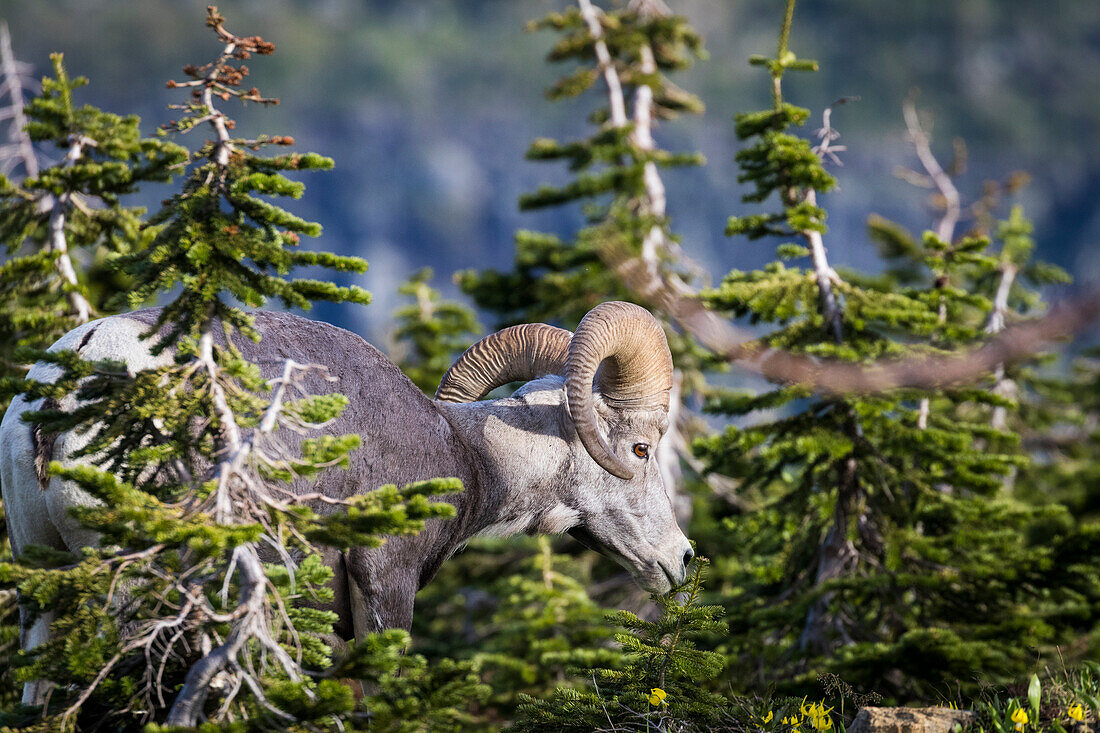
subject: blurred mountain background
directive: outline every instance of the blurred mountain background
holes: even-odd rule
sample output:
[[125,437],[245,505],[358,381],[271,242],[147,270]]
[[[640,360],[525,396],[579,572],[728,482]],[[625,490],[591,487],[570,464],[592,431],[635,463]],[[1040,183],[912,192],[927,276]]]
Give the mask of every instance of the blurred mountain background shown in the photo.
[[[547,102],[542,92],[561,72],[544,62],[550,35],[523,33],[523,23],[564,5],[558,0],[228,0],[219,4],[232,29],[248,29],[277,44],[278,54],[253,64],[253,84],[283,102],[273,109],[251,108],[237,116],[239,133],[293,134],[298,148],[334,157],[337,170],[304,178],[308,189],[295,211],[325,225],[323,248],[367,257],[372,269],[358,281],[376,297],[372,307],[326,306],[311,315],[351,328],[384,347],[400,282],[424,264],[436,268],[436,286],[453,296],[450,273],[462,268],[509,267],[517,227],[569,232],[579,223],[579,214],[519,212],[518,194],[564,180],[564,171],[522,159],[534,137],[570,138],[582,134],[586,125],[579,105]],[[878,212],[920,231],[931,223],[912,203],[927,195],[894,175],[898,166],[917,166],[900,113],[904,98],[919,89],[918,107],[934,118],[934,147],[941,160],[950,160],[953,138],[964,138],[970,154],[960,188],[973,201],[985,179],[1002,179],[1022,168],[1034,179],[1019,197],[1035,223],[1040,256],[1084,280],[1100,278],[1100,7],[1094,0],[980,0],[925,2],[854,0],[842,3],[805,0],[792,42],[801,56],[819,59],[823,74],[806,84],[793,73],[785,84],[789,101],[815,110],[808,132],[820,126],[820,112],[839,97],[858,96],[862,100],[836,109],[832,121],[847,148],[838,191],[829,195],[830,231],[826,239],[834,264],[874,268],[877,260],[864,232],[867,214]],[[782,7],[778,0],[670,0],[706,37],[710,57],[676,80],[708,104],[705,116],[664,123],[656,132],[665,148],[704,152],[706,167],[668,172],[669,209],[687,252],[714,273],[755,267],[772,258],[771,246],[730,242],[722,234],[727,216],[743,210],[736,176],[732,114],[766,105],[767,85],[746,60],[753,53],[772,53]],[[51,51],[63,51],[69,71],[92,79],[78,99],[117,113],[141,115],[146,133],[176,115],[166,107],[180,96],[163,88],[183,64],[213,57],[219,47],[200,23],[206,3],[174,0],[2,0],[0,17],[10,25],[15,54],[43,74]],[[164,192],[146,191],[146,204],[154,208]]]

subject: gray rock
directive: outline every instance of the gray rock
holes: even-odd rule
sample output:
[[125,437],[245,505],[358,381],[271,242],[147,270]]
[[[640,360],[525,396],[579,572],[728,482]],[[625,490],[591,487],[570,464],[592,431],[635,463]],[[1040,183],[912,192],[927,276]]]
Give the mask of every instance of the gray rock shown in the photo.
[[954,730],[956,725],[964,726],[976,720],[976,714],[970,711],[937,707],[915,708],[884,708],[868,707],[862,709],[848,728],[848,733],[949,733]]

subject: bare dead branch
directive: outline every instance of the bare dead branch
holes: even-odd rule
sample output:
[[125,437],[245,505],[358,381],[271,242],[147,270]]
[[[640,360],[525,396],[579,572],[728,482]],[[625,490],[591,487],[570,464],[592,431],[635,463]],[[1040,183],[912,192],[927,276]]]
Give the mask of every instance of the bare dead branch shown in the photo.
[[860,96],[848,96],[839,99],[827,107],[822,114],[823,126],[815,132],[820,142],[811,149],[823,162],[827,160],[838,166],[843,166],[843,162],[836,153],[847,152],[847,147],[842,145],[834,145],[833,143],[840,138],[840,132],[831,126],[831,115],[834,107],[851,102],[856,102],[860,100]]
[[943,212],[938,224],[936,232],[939,239],[948,243],[952,241],[960,213],[960,196],[950,177],[944,170],[931,150],[929,138],[923,129],[912,96],[903,103],[903,113],[909,135],[921,163],[933,183],[943,198]]
[[[230,633],[189,669],[184,685],[169,714],[169,725],[196,725],[215,678],[225,679],[229,690],[223,691],[220,709],[227,712],[239,691],[247,688],[261,705],[279,718],[291,718],[265,699],[259,679],[267,674],[271,664],[292,680],[301,680],[301,640],[279,596],[268,592],[270,584],[260,561],[256,542],[236,547],[224,575],[221,596],[225,599],[234,573],[239,579],[239,596],[236,607],[228,614],[217,614],[202,595],[177,586],[177,590],[195,602],[205,618],[230,625]],[[269,461],[257,446],[278,427],[287,396],[296,387],[296,375],[318,368],[286,359],[281,376],[268,382],[275,390],[257,425],[248,437],[243,439],[223,385],[219,368],[213,358],[213,338],[208,329],[200,338],[197,361],[208,377],[210,394],[222,430],[219,449],[220,462],[214,470],[218,483],[210,498],[190,511],[204,511],[212,500],[216,522],[223,524],[258,522],[266,529],[260,540],[280,544],[271,539],[276,532],[264,508],[270,505],[285,510],[302,498],[280,502],[265,483],[250,476],[250,461]],[[290,636],[290,645],[297,650],[296,658],[290,655],[275,636],[274,628],[280,625]],[[256,666],[245,652],[250,642],[258,646],[259,658]],[[282,558],[293,578],[294,561],[283,549]],[[305,538],[295,535],[305,545]]]
[[[224,669],[234,666],[249,641],[257,641],[280,662],[281,667],[291,680],[297,681],[301,678],[298,666],[271,635],[266,618],[267,579],[255,548],[250,544],[238,546],[234,552],[238,562],[240,577],[240,607],[244,609],[243,617],[234,624],[225,641],[190,668],[183,686],[168,715],[166,725],[193,726],[197,724],[214,677]],[[274,708],[269,708],[286,719],[292,717]]]
[[[927,174],[926,180],[933,186],[938,189],[943,200],[943,211],[936,225],[936,235],[943,242],[949,245],[954,241],[955,230],[960,214],[960,197],[951,177],[939,163],[931,149],[930,137],[923,129],[912,95],[903,103],[903,115],[909,136],[918,157]],[[930,400],[926,397],[920,401],[917,423],[919,429],[926,429],[930,411]],[[941,326],[946,322],[946,305],[941,295],[938,313],[938,321]],[[937,281],[937,288],[943,287],[943,283]]]
[[25,130],[26,119],[24,114],[23,93],[25,88],[20,71],[21,66],[14,56],[7,22],[0,21],[0,72],[3,76],[4,89],[9,99],[8,106],[3,109],[6,118],[10,119],[9,138],[12,142],[10,150],[12,159],[18,159],[22,164],[25,176],[29,178],[36,178],[39,173],[38,163],[32,143]]

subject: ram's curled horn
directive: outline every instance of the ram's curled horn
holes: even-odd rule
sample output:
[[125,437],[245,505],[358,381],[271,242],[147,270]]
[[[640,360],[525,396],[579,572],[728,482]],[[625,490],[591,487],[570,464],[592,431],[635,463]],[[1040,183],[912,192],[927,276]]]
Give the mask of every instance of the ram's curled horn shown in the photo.
[[597,374],[600,394],[610,406],[622,408],[667,407],[673,376],[672,359],[661,324],[645,308],[625,302],[608,302],[595,307],[584,317],[570,343],[565,371],[569,412],[584,446],[595,461],[613,475],[625,479],[633,478],[633,471],[614,454],[599,431],[593,396],[593,381]]
[[541,376],[564,373],[567,352],[572,334],[567,330],[539,323],[509,327],[485,337],[466,350],[455,362],[441,380],[434,399],[444,402],[470,402],[480,400],[495,388],[513,381],[527,381]]

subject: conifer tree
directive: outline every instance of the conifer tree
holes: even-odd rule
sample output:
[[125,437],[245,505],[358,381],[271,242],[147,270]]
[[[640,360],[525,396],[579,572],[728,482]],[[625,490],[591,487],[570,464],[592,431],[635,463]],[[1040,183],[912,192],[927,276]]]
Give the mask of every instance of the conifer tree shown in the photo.
[[[42,79],[42,91],[24,107],[13,98],[13,119],[25,120],[21,141],[22,179],[0,176],[0,242],[7,257],[0,270],[0,375],[23,376],[33,360],[25,357],[46,347],[69,330],[101,313],[108,291],[92,287],[79,271],[105,255],[124,252],[140,246],[142,208],[121,206],[120,198],[135,191],[144,182],[166,182],[185,156],[183,148],[162,138],[141,138],[137,117],[121,117],[90,106],[76,106],[72,93],[88,83],[84,78],[69,79],[60,54],[51,55],[54,76]],[[33,144],[63,151],[62,161],[40,169]]]
[[1092,522],[1100,520],[1100,466],[1096,459],[1100,452],[1100,348],[1094,347],[1083,351],[1071,364],[1066,375],[1045,375],[1031,382],[1033,395],[1026,395],[1022,402],[1029,429],[1023,436],[1025,445],[1030,446],[1036,456],[1031,465],[1020,477],[1018,492],[1037,502],[1056,501],[1065,505],[1078,520]]
[[470,337],[482,331],[472,311],[460,303],[441,299],[440,293],[429,285],[434,271],[424,267],[398,288],[398,292],[413,299],[412,303],[398,309],[395,316],[398,325],[392,336],[404,350],[395,360],[409,378],[427,395],[433,396],[444,375],[457,356],[472,344]]
[[413,626],[413,649],[427,658],[432,666],[456,659],[470,663],[491,692],[478,709],[478,724],[471,724],[470,730],[493,730],[514,719],[520,694],[543,698],[559,686],[582,686],[585,681],[574,677],[572,669],[579,666],[614,666],[620,655],[612,646],[611,629],[605,621],[606,611],[593,601],[586,592],[591,572],[591,558],[555,553],[551,537],[515,539],[481,538],[448,562],[448,568],[417,596],[418,607],[431,608],[431,613],[415,615]]
[[[274,103],[241,85],[248,69],[239,61],[274,50],[260,37],[235,36],[212,6],[206,22],[224,46],[209,65],[184,67],[189,80],[168,85],[191,90],[191,99],[169,128],[179,134],[207,124],[215,136],[189,155],[185,185],[149,223],[150,245],[114,258],[135,284],[125,297],[132,306],[169,291],[175,293],[146,337],[162,364],[130,375],[116,363],[89,363],[64,350],[43,356],[64,371],[55,383],[27,382],[27,395],[56,399],[33,416],[45,431],[84,430],[90,439],[80,454],[96,466],[51,464],[51,473],[75,483],[100,503],[83,507],[75,516],[102,537],[101,549],[86,548],[78,557],[34,547],[0,570],[0,578],[16,587],[31,619],[47,610],[57,614],[50,641],[23,655],[19,676],[56,683],[38,728],[52,729],[91,725],[127,730],[160,721],[172,726],[275,726],[285,729],[347,729],[357,719],[351,692],[338,678],[400,667],[393,661],[408,637],[391,634],[351,649],[336,667],[324,639],[331,634],[335,615],[303,604],[331,601],[330,572],[320,561],[318,544],[376,546],[388,535],[415,532],[430,518],[451,516],[454,507],[428,498],[460,488],[455,479],[432,480],[401,488],[390,485],[340,503],[339,511],[319,515],[286,484],[346,464],[360,437],[313,433],[341,413],[347,398],[317,392],[319,366],[287,361],[269,376],[243,358],[234,341],[257,336],[250,315],[235,303],[258,307],[274,297],[291,307],[308,307],[313,300],[368,302],[362,289],[285,276],[294,267],[315,266],[358,273],[366,267],[361,259],[299,249],[299,234],[318,236],[321,227],[293,215],[261,196],[300,196],[303,188],[282,172],[330,168],[331,161],[315,154],[257,155],[264,146],[293,144],[287,137],[233,138],[234,125],[214,99]],[[469,674],[457,669],[458,683],[417,675],[420,686],[472,690]],[[454,695],[432,698],[449,710]],[[276,548],[272,563],[261,546]]]
[[550,538],[538,537],[538,554],[525,561],[521,570],[499,580],[491,590],[500,601],[488,624],[474,661],[494,692],[488,701],[497,719],[513,719],[520,694],[541,699],[570,681],[569,672],[575,668],[612,667],[621,655],[607,644],[612,629],[604,621],[605,611],[589,598],[583,583],[576,579],[577,571],[569,572],[570,558],[553,553]]
[[607,270],[598,254],[602,239],[625,240],[633,253],[644,254],[653,267],[678,266],[665,212],[664,193],[659,174],[660,167],[698,165],[702,159],[696,154],[676,154],[658,149],[651,137],[655,121],[703,110],[700,100],[674,86],[665,73],[688,66],[692,56],[702,53],[702,41],[682,17],[668,15],[652,2],[637,2],[621,9],[605,11],[584,0],[562,12],[555,12],[528,25],[528,30],[553,29],[563,36],[548,54],[552,62],[576,62],[578,66],[546,92],[551,101],[578,96],[594,88],[603,79],[607,102],[595,108],[591,118],[597,129],[587,139],[565,143],[549,139],[538,139],[528,148],[527,159],[567,163],[575,179],[559,187],[545,186],[520,198],[520,209],[534,210],[576,202],[584,204],[588,226],[577,233],[576,241],[564,241],[553,235],[527,231],[517,232],[514,271],[461,272],[459,282],[479,305],[500,314],[506,323],[546,319],[575,325],[592,306],[611,297],[628,297],[615,275]]
[[[1013,401],[981,387],[924,393],[908,390],[869,396],[816,396],[796,383],[758,394],[713,389],[707,409],[731,417],[778,409],[780,414],[697,442],[698,452],[714,470],[741,479],[741,493],[755,508],[727,519],[720,593],[733,624],[727,650],[738,679],[806,691],[818,673],[834,671],[850,681],[904,698],[932,693],[936,685],[1009,679],[1031,664],[1035,648],[1063,638],[1073,625],[1059,615],[1089,584],[1058,585],[1039,571],[1076,541],[1062,506],[1029,507],[1002,493],[1003,481],[1022,460],[1006,427],[989,423],[990,408],[1013,409]],[[763,343],[798,353],[858,362],[947,350],[984,339],[982,314],[994,309],[989,297],[964,287],[974,267],[990,266],[987,238],[947,239],[930,230],[915,247],[915,259],[932,275],[931,284],[900,289],[838,274],[830,265],[824,242],[825,213],[817,198],[836,184],[821,162],[837,153],[836,133],[826,115],[817,147],[794,133],[810,113],[784,101],[782,82],[787,70],[811,71],[817,63],[797,57],[789,47],[795,2],[787,0],[776,56],[750,59],[772,76],[772,108],[737,116],[737,134],[747,144],[737,155],[744,181],[753,186],[745,201],[779,204],[774,212],[731,218],[727,233],[755,240],[779,237],[799,240],[778,245],[776,262],[757,272],[732,272],[704,297],[712,309],[778,326]],[[808,267],[789,266],[785,261],[809,259]]]

